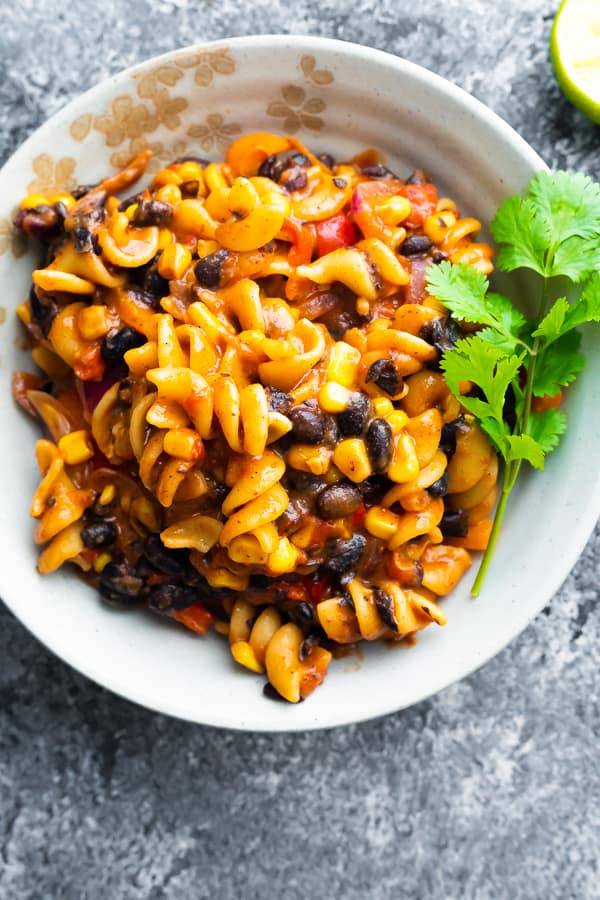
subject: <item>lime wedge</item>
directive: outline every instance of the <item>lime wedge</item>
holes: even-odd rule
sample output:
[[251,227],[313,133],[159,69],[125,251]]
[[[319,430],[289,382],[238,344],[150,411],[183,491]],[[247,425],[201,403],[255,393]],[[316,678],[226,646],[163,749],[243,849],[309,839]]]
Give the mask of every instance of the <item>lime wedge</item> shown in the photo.
[[550,52],[559,85],[569,100],[583,113],[595,122],[600,123],[600,0],[563,0],[554,21],[550,44]]

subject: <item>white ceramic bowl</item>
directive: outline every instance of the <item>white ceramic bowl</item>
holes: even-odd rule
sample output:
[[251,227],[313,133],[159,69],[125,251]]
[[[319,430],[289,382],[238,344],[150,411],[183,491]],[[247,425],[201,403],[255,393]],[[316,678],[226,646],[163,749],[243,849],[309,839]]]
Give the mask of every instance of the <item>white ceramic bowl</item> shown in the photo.
[[263,698],[263,680],[236,666],[219,636],[200,638],[149,615],[112,611],[70,569],[42,579],[37,573],[29,505],[38,478],[33,453],[38,430],[14,405],[9,391],[11,370],[31,365],[20,349],[14,307],[27,293],[34,260],[10,234],[8,220],[23,193],[52,191],[79,182],[93,182],[148,144],[164,163],[191,149],[217,159],[232,138],[244,131],[273,130],[296,133],[314,149],[346,157],[367,146],[381,147],[391,165],[402,173],[421,165],[467,211],[487,223],[503,198],[524,188],[543,163],[533,150],[502,120],[462,90],[426,70],[388,54],[351,44],[309,37],[261,36],[208,44],[170,53],[108,79],[68,105],[35,133],[0,172],[0,278],[5,321],[0,327],[0,415],[4,436],[0,448],[0,595],[26,626],[66,662],[113,691],[156,710],[201,723],[250,730],[304,730],[354,722],[397,710],[427,697],[481,665],[518,634],[551,597],[573,565],[593,527],[600,505],[600,448],[590,410],[599,409],[600,353],[592,354],[594,335],[585,336],[589,367],[567,399],[571,428],[544,473],[523,478],[514,494],[483,594],[476,602],[467,598],[471,574],[443,605],[450,616],[447,628],[429,627],[419,638],[415,648],[368,646],[361,661],[354,656],[333,663],[325,682],[304,704],[291,706]]

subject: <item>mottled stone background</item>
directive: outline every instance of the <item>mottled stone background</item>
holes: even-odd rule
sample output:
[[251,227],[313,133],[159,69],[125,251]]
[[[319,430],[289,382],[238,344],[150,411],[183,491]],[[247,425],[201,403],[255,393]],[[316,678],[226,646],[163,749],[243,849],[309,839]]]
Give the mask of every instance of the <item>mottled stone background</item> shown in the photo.
[[[597,603],[599,532],[559,594],[526,632],[484,669],[430,701],[387,719],[336,731],[295,736],[260,736],[217,731],[167,719],[120,700],[71,671],[39,645],[3,607],[0,611],[0,900],[143,900],[202,898],[225,900],[333,898],[341,900],[400,898],[545,900],[600,897],[598,863],[600,812],[598,665],[600,654],[600,608]],[[0,162],[38,125],[72,97],[108,75],[151,55],[198,40],[260,32],[313,33],[362,42],[408,57],[461,84],[508,120],[550,163],[600,175],[599,131],[564,102],[554,82],[546,47],[557,0],[430,0],[419,3],[328,0],[194,2],[190,0],[105,0],[104,4],[77,0],[2,0],[0,35]]]

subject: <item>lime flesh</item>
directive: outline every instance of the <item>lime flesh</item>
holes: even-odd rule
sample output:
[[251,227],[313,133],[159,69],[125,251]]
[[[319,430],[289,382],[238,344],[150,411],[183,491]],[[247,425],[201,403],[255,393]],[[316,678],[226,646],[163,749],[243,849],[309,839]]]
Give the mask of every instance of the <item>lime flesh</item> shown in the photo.
[[600,0],[564,0],[555,18],[550,43],[550,52],[559,85],[567,97],[579,110],[596,123],[600,123]]

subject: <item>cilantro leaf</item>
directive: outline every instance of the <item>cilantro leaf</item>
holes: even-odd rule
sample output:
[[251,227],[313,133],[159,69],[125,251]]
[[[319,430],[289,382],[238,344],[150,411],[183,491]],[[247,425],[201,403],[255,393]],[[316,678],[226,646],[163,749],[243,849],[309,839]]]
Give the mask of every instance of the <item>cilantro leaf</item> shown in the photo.
[[528,432],[541,447],[545,454],[549,453],[557,447],[560,441],[560,438],[566,429],[567,420],[565,414],[561,411],[557,409],[548,409],[542,412],[532,412],[529,419],[529,425]]
[[542,448],[532,436],[528,434],[522,434],[518,435],[511,435],[506,438],[506,442],[507,448],[504,455],[507,463],[523,460],[527,461],[536,468],[543,470],[544,466],[544,452]]
[[467,322],[490,326],[504,337],[503,346],[514,349],[519,331],[526,322],[525,317],[516,309],[508,298],[502,295],[488,291],[489,283],[485,275],[474,268],[460,263],[453,265],[446,261],[437,266],[429,266],[427,270],[427,282],[429,293],[447,306],[454,316]]
[[502,245],[497,258],[498,267],[508,272],[520,267],[530,268],[542,276],[545,272],[545,254],[547,247],[547,232],[537,218],[534,204],[529,200],[516,195],[503,202],[491,223],[491,232],[496,241]]
[[565,328],[565,320],[570,308],[570,304],[565,297],[558,298],[549,311],[541,321],[538,326],[533,332],[532,336],[543,338],[547,345],[558,339],[565,330],[570,330]]
[[510,434],[510,430],[508,424],[504,421],[499,421],[487,416],[480,419],[479,423],[481,427],[485,432],[497,451],[504,456],[506,444],[505,443]]
[[[478,334],[458,341],[454,350],[444,355],[441,365],[450,389],[473,414],[481,418],[487,415],[500,422],[503,420],[503,409],[506,392],[511,382],[517,375],[524,356],[507,356],[505,352],[482,339]],[[462,397],[459,388],[461,381],[472,381],[479,387],[485,396],[485,400]]]
[[529,186],[527,195],[535,205],[536,215],[546,231],[548,247],[551,249],[575,236],[587,240],[600,237],[600,186],[581,173],[573,174],[562,170],[554,173],[541,172],[536,175]]
[[578,351],[582,337],[578,332],[570,330],[542,350],[538,357],[533,385],[533,395],[540,397],[547,395],[554,396],[561,388],[570,385],[585,366],[585,358]]
[[563,331],[572,329],[587,322],[596,322],[600,321],[600,272],[595,272],[586,282],[583,287],[580,299],[570,307],[565,319],[565,324]]
[[[564,275],[575,283],[579,283],[598,267],[600,260],[600,250],[595,244],[590,245],[590,239],[576,235],[570,237],[559,245],[550,262],[547,275],[552,276]],[[596,240],[600,242],[600,233]]]

